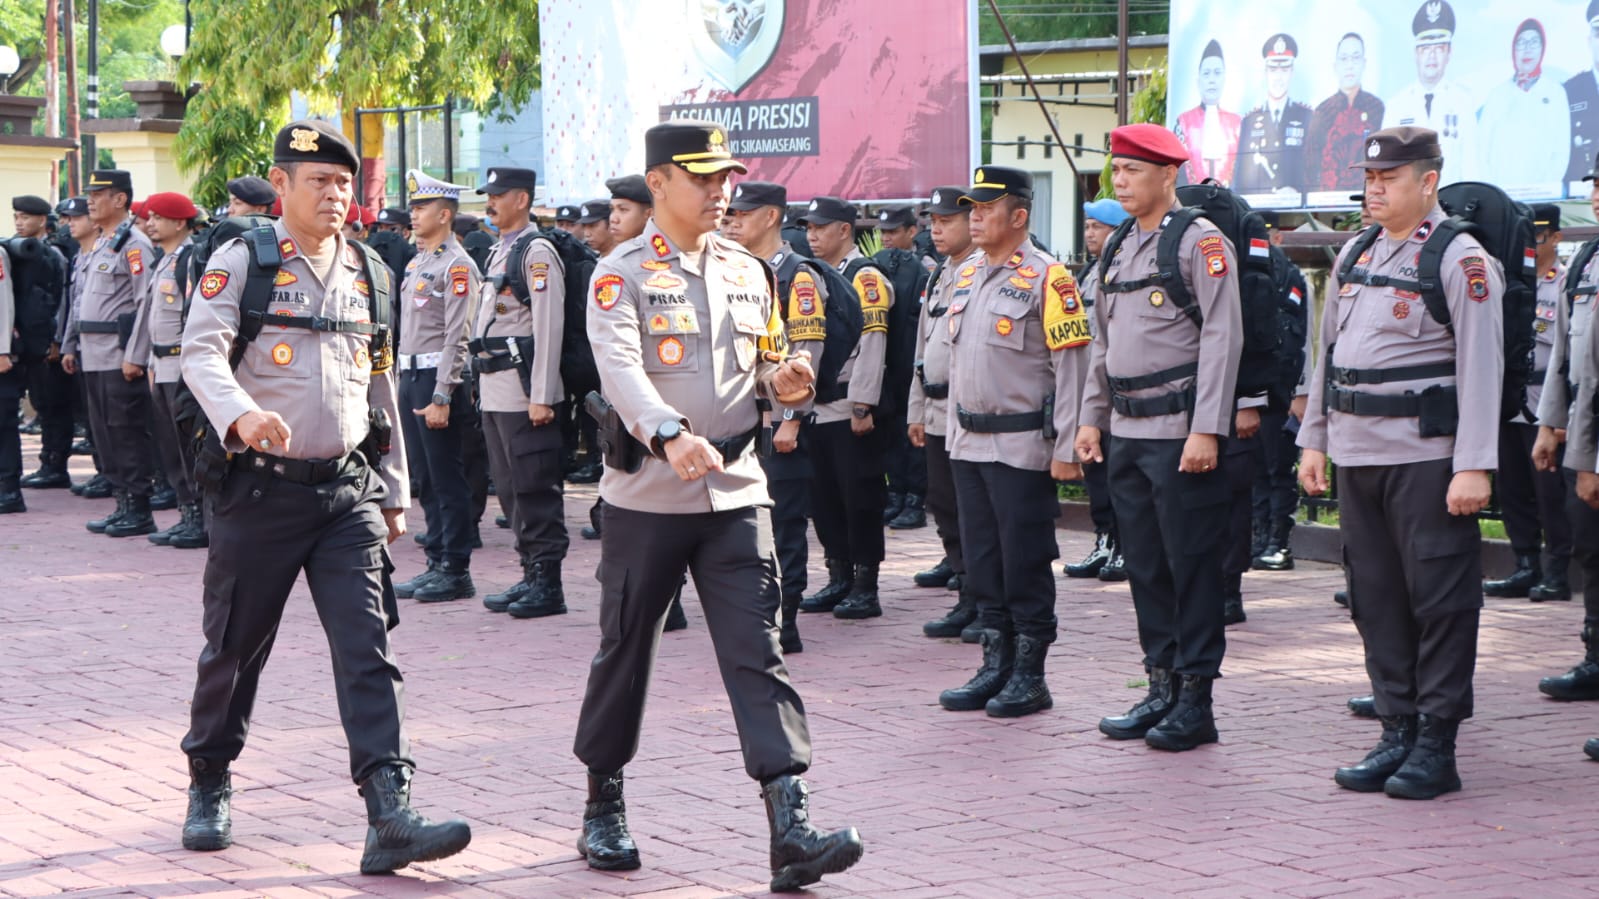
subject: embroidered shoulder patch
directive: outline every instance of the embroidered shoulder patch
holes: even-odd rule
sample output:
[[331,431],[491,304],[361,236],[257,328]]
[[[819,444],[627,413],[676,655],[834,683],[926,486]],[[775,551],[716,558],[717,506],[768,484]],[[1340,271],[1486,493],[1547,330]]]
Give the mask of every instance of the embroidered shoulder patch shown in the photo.
[[1203,256],[1206,273],[1215,278],[1224,277],[1228,272],[1226,257],[1225,241],[1221,236],[1211,235],[1200,239],[1197,244],[1197,248]]
[[1086,310],[1082,303],[1076,282],[1063,264],[1051,264],[1045,275],[1047,284],[1043,304],[1043,322],[1046,344],[1051,351],[1086,345],[1091,339]]
[[883,292],[881,279],[875,270],[863,269],[855,275],[853,285],[862,305],[864,323],[862,333],[887,333],[889,311]]
[[1472,255],[1461,258],[1459,263],[1467,280],[1469,298],[1477,303],[1487,299],[1489,294],[1487,264],[1482,256]]
[[597,306],[603,311],[608,311],[615,306],[620,296],[623,280],[618,274],[606,274],[595,279],[593,286],[594,299]]
[[817,285],[813,276],[810,272],[802,268],[795,275],[789,289],[787,323],[788,339],[792,342],[825,340],[826,332],[825,312],[819,300]]
[[453,265],[448,271],[451,287],[451,293],[457,297],[466,297],[469,291],[470,269],[465,265]]
[[206,299],[211,299],[218,295],[226,286],[230,277],[228,272],[224,270],[210,270],[204,274],[199,283],[200,295]]
[[136,275],[141,275],[144,269],[142,253],[142,249],[135,248],[127,251],[125,257],[131,274]]

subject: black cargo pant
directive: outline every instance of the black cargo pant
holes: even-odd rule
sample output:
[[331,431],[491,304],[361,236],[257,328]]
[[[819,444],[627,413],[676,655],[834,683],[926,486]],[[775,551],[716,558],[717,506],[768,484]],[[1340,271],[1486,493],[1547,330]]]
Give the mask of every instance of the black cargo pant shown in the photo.
[[927,478],[926,511],[932,515],[936,531],[943,548],[945,560],[956,574],[964,574],[966,570],[961,540],[958,497],[945,435],[926,433],[924,450]]
[[1298,448],[1296,444],[1297,422],[1292,422],[1286,410],[1262,408],[1259,434],[1252,441],[1256,460],[1253,490],[1253,519],[1285,536],[1292,530],[1299,497],[1296,470]]
[[55,462],[64,467],[71,452],[74,425],[73,418],[76,389],[70,377],[63,370],[60,361],[50,362],[42,355],[29,354],[22,357],[19,361],[24,373],[28,398],[37,412],[41,431],[41,444],[40,461],[47,463]]
[[1548,550],[1549,570],[1565,571],[1572,555],[1572,530],[1566,516],[1566,484],[1558,472],[1539,472],[1532,467],[1531,454],[1537,434],[1537,426],[1523,423],[1505,423],[1500,426],[1496,490],[1503,521],[1512,548],[1519,554],[1537,555],[1541,548]]
[[1482,597],[1481,538],[1476,516],[1450,515],[1445,497],[1453,474],[1451,459],[1387,466],[1338,466],[1335,474],[1351,615],[1364,642],[1366,663],[1378,713],[1385,716],[1422,713],[1453,721],[1468,718],[1473,714],[1473,678]]
[[[1228,532],[1229,490],[1223,469],[1191,474],[1178,471],[1184,440],[1118,438],[1112,435],[1106,452],[1109,484],[1136,614],[1145,666],[1170,669],[1181,675],[1218,677],[1225,652],[1224,608],[1221,551]],[[1226,456],[1226,440],[1219,440],[1219,452]]]
[[19,489],[18,481],[22,475],[22,463],[19,424],[19,410],[26,380],[25,373],[19,365],[14,364],[10,370],[0,375],[0,493],[13,492]]
[[1000,631],[1004,636],[1023,635],[1051,644],[1057,637],[1055,578],[1049,564],[1059,556],[1054,524],[1060,510],[1054,482],[1049,472],[1016,468],[1000,463],[951,460],[960,511],[961,540],[966,568],[962,586],[973,594],[978,608],[978,622],[984,629]]
[[908,419],[902,411],[891,419],[876,421],[877,428],[884,430],[885,462],[888,491],[909,495],[925,496],[929,488],[925,453],[910,443],[907,431]]
[[1585,625],[1599,632],[1599,510],[1595,510],[1576,495],[1576,472],[1563,467],[1559,470],[1565,487],[1565,510],[1573,538],[1573,556],[1582,574]]
[[203,623],[206,645],[200,656],[189,730],[181,745],[187,756],[223,763],[237,759],[244,746],[261,672],[272,649],[287,598],[302,570],[329,645],[338,707],[349,746],[351,775],[358,784],[379,767],[391,764],[412,765],[403,726],[403,684],[387,635],[397,620],[387,580],[386,525],[378,505],[385,495],[384,484],[356,455],[331,481],[313,486],[295,483],[264,473],[233,471],[209,501],[212,511],[209,554],[204,575]]
[[1252,565],[1251,549],[1254,509],[1254,491],[1258,472],[1262,469],[1262,442],[1277,439],[1267,434],[1263,415],[1261,431],[1249,439],[1230,438],[1219,460],[1228,491],[1229,507],[1226,544],[1222,554],[1224,594],[1228,596],[1240,596],[1243,575]]
[[153,411],[153,438],[159,453],[161,465],[169,483],[175,490],[179,503],[186,505],[195,502],[200,498],[193,481],[194,456],[192,435],[184,434],[178,427],[174,413],[178,383],[174,381],[165,383],[152,383],[151,388]]
[[802,425],[795,449],[788,453],[775,453],[761,459],[773,505],[770,514],[778,566],[781,598],[791,606],[801,601],[808,586],[808,536],[813,470],[809,454],[810,435],[808,425]]
[[666,614],[686,568],[694,580],[736,724],[748,776],[761,781],[787,774],[803,774],[811,760],[810,738],[803,704],[789,680],[779,646],[777,569],[768,509],[757,507],[694,514],[657,514],[619,508],[607,502],[602,511],[600,648],[592,662],[574,745],[575,755],[594,773],[620,772],[636,753],[648,687]]
[[884,448],[887,434],[879,423],[870,433],[858,437],[852,433],[850,420],[815,424],[811,429],[813,475],[812,513],[816,531],[827,559],[857,565],[879,565],[885,558],[882,514],[886,506],[886,487],[884,479]]
[[1084,483],[1088,498],[1090,516],[1097,533],[1109,534],[1113,541],[1119,540],[1115,516],[1108,483],[1108,462],[1083,463]]
[[464,467],[462,429],[471,427],[470,395],[465,391],[452,391],[449,426],[437,430],[427,427],[424,417],[413,412],[431,404],[436,381],[437,368],[419,368],[402,372],[399,379],[399,404],[409,465],[424,474],[420,500],[426,518],[427,534],[425,549],[429,559],[463,567],[469,565],[472,549],[474,500]]
[[156,455],[150,431],[150,423],[153,417],[150,390],[144,378],[127,381],[120,369],[84,373],[92,437],[104,474],[114,488],[136,496],[150,496],[156,469]]
[[568,553],[569,539],[564,517],[564,485],[560,459],[562,442],[559,425],[555,422],[535,427],[525,412],[483,412],[482,417],[489,461],[496,485],[496,495],[505,509],[517,546],[518,553],[524,564],[545,563],[559,565]]

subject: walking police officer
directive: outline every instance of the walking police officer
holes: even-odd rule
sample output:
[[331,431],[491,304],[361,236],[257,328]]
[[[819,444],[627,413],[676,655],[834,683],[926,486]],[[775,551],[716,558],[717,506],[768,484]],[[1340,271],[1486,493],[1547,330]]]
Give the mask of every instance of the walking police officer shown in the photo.
[[360,161],[353,145],[324,121],[297,121],[277,132],[271,183],[283,199],[283,218],[273,226],[282,262],[266,316],[273,322],[243,348],[237,369],[230,364],[252,252],[243,240],[230,242],[212,257],[196,288],[184,334],[182,372],[230,459],[231,470],[211,497],[211,545],[204,577],[205,650],[201,653],[188,733],[182,743],[191,775],[184,848],[211,851],[231,845],[230,764],[241,753],[262,668],[274,642],[285,602],[302,569],[328,638],[340,714],[349,745],[352,775],[366,801],[369,825],[361,872],[380,873],[458,853],[471,839],[465,822],[429,823],[408,805],[413,764],[403,726],[403,686],[387,633],[397,622],[384,588],[389,564],[385,544],[403,535],[409,498],[403,444],[379,459],[387,438],[376,432],[400,413],[381,308],[390,295],[387,269],[340,236]]
[[[1175,192],[1177,173],[1188,154],[1172,133],[1155,124],[1117,127],[1110,136],[1115,190],[1131,219],[1108,244],[1100,268],[1100,298],[1094,309],[1097,327],[1076,449],[1083,461],[1109,460],[1108,480],[1126,561],[1149,682],[1148,696],[1123,716],[1102,719],[1099,730],[1114,739],[1143,739],[1153,748],[1181,751],[1218,740],[1210,696],[1225,652],[1220,544],[1227,531],[1228,487],[1217,461],[1235,417],[1235,387],[1243,337],[1234,248],[1203,216],[1190,219],[1178,245],[1176,280],[1162,279],[1156,257],[1161,234],[1180,207]],[[1109,446],[1101,448],[1102,435],[1109,430]]]
[[673,588],[685,566],[695,578],[736,721],[748,775],[761,782],[768,812],[773,891],[794,890],[851,866],[863,851],[854,828],[824,835],[810,824],[803,773],[810,763],[810,742],[803,705],[788,679],[778,642],[778,593],[765,478],[751,451],[761,427],[757,398],[806,397],[814,375],[804,363],[779,362],[785,341],[769,274],[762,262],[733,243],[713,235],[728,203],[728,172],[745,168],[728,154],[726,133],[713,123],[674,120],[650,128],[646,136],[646,164],[656,212],[642,236],[619,247],[595,272],[586,326],[617,421],[600,489],[606,500],[600,569],[602,642],[591,669],[574,748],[589,770],[589,796],[579,848],[595,869],[626,870],[639,867],[638,853],[626,828],[621,771],[636,751],[649,675]]
[[1321,355],[1300,434],[1300,484],[1313,497],[1327,491],[1326,462],[1334,461],[1352,617],[1362,637],[1383,738],[1361,763],[1337,770],[1335,781],[1347,789],[1427,800],[1461,787],[1454,760],[1458,724],[1473,713],[1472,681],[1482,600],[1480,534],[1475,516],[1490,499],[1489,473],[1496,464],[1502,371],[1502,273],[1475,238],[1461,233],[1445,248],[1440,273],[1450,324],[1441,324],[1411,270],[1424,242],[1445,217],[1437,193],[1443,161],[1436,132],[1404,125],[1368,137],[1364,160],[1367,205],[1381,232],[1360,256],[1346,266],[1354,244],[1345,247],[1335,265],[1321,324]]

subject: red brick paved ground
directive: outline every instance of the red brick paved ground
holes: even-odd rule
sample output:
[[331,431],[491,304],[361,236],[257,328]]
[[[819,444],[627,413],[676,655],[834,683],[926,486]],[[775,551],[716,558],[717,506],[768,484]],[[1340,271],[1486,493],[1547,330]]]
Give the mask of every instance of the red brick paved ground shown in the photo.
[[[818,896],[857,896],[1591,896],[1598,890],[1599,766],[1581,755],[1582,740],[1599,733],[1599,705],[1558,705],[1535,694],[1536,678],[1577,660],[1580,605],[1492,601],[1484,617],[1477,717],[1462,729],[1463,793],[1425,804],[1342,792],[1329,779],[1333,768],[1360,758],[1377,730],[1343,713],[1344,698],[1365,688],[1356,635],[1330,596],[1340,577],[1325,565],[1247,579],[1249,622],[1232,630],[1226,677],[1215,689],[1222,743],[1177,757],[1101,738],[1094,727],[1101,714],[1123,711],[1141,692],[1127,587],[1060,581],[1061,640],[1049,656],[1055,709],[1014,723],[940,711],[936,691],[963,682],[978,660],[975,647],[922,638],[918,625],[949,604],[949,593],[912,588],[908,575],[936,558],[932,530],[891,534],[882,619],[861,624],[805,615],[806,652],[789,663],[810,711],[817,758],[810,776],[819,824],[859,826],[869,850],[855,870],[823,881]],[[233,849],[191,854],[178,847],[186,780],[179,751],[199,637],[199,553],[89,535],[81,523],[110,506],[49,490],[29,493],[30,513],[0,521],[0,895],[700,896],[761,894],[767,881],[764,816],[756,787],[747,780],[697,604],[689,601],[690,630],[664,639],[640,756],[628,770],[631,819],[646,865],[628,876],[590,873],[572,847],[584,797],[583,772],[569,750],[587,661],[596,646],[595,544],[574,540],[567,581],[571,614],[555,620],[514,622],[467,601],[433,608],[406,604],[396,642],[408,686],[420,809],[470,819],[476,839],[462,855],[384,879],[358,875],[364,808],[349,780],[324,643],[303,587],[296,591],[263,684],[251,744],[236,766]],[[481,592],[502,587],[514,576],[507,532],[490,527],[473,571]],[[399,551],[402,576],[417,570],[421,552],[407,541]],[[567,510],[575,530],[591,494],[574,489]],[[1084,534],[1061,532],[1064,556],[1084,551]]]

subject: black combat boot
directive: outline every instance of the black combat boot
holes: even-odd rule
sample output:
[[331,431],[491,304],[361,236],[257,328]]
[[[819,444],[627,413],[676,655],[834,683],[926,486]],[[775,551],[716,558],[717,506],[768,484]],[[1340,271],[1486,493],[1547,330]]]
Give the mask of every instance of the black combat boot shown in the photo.
[[1435,798],[1442,794],[1460,790],[1462,786],[1456,766],[1455,750],[1459,721],[1423,714],[1418,717],[1418,733],[1413,747],[1399,769],[1385,781],[1383,790],[1390,797],[1422,800]]
[[1099,724],[1099,730],[1108,737],[1119,740],[1129,740],[1142,738],[1172,710],[1175,702],[1175,683],[1171,669],[1155,667],[1148,670],[1148,691],[1145,697],[1136,704],[1124,715],[1103,718]]
[[395,594],[398,598],[405,599],[413,598],[415,591],[423,587],[436,577],[436,569],[439,563],[436,559],[428,558],[426,570],[406,581],[393,583]]
[[1223,621],[1224,626],[1243,623],[1247,620],[1243,605],[1241,592],[1242,586],[1242,574],[1226,574],[1224,586]]
[[1217,742],[1219,736],[1215,725],[1212,707],[1212,677],[1196,675],[1183,675],[1176,704],[1163,720],[1145,734],[1146,744],[1153,748],[1177,752],[1186,751],[1205,744]]
[[941,560],[932,568],[917,572],[913,576],[913,581],[916,586],[930,588],[944,587],[955,574],[955,573],[947,558]]
[[687,629],[688,621],[682,603],[682,593],[685,582],[680,582],[667,611],[663,625],[663,632],[674,632]]
[[925,501],[923,496],[915,494],[906,494],[900,511],[887,525],[892,529],[917,529],[926,527]]
[[762,787],[771,832],[770,865],[773,874],[770,884],[771,892],[792,892],[819,881],[823,875],[842,873],[862,858],[864,848],[858,832],[852,826],[828,834],[817,829],[810,823],[808,807],[808,787],[800,776],[782,775],[764,783]]
[[961,642],[967,644],[980,644],[983,628],[979,619],[975,616],[973,621],[961,630],[960,635]]
[[576,847],[592,869],[607,871],[635,870],[640,867],[639,852],[628,830],[623,792],[623,776],[620,771],[607,775],[597,774],[590,770],[588,774],[588,797],[583,816],[583,830]]
[[1591,759],[1599,761],[1599,738],[1592,738],[1587,740],[1584,746],[1584,753]]
[[1539,683],[1538,690],[1556,700],[1565,701],[1589,701],[1599,699],[1599,637],[1593,622],[1587,622],[1581,635],[1586,648],[1584,659],[1563,675],[1543,677]]
[[126,492],[120,490],[115,492],[116,505],[114,510],[104,517],[86,522],[86,529],[93,533],[103,534],[110,525],[120,520],[129,512],[130,498]]
[[1351,697],[1347,702],[1347,707],[1352,715],[1363,718],[1374,719],[1378,717],[1373,696],[1367,695],[1358,697]]
[[780,648],[785,655],[789,654],[802,653],[804,648],[802,639],[797,627],[797,618],[799,602],[799,596],[784,593],[781,601],[780,612],[781,617],[780,626]]
[[905,493],[889,492],[887,496],[887,501],[882,518],[882,524],[887,525],[899,515],[903,508],[905,500]]
[[180,510],[180,518],[170,527],[147,535],[147,541],[153,545],[162,546],[169,546],[172,538],[188,528],[188,516],[182,515]]
[[76,494],[86,499],[99,499],[110,498],[115,495],[115,490],[108,479],[97,473],[90,481],[83,483],[81,491]]
[[149,496],[141,495],[129,495],[127,511],[119,520],[107,524],[103,532],[108,537],[118,538],[145,535],[155,532],[157,528],[151,512],[151,501]]
[[1569,558],[1551,558],[1545,567],[1543,579],[1529,591],[1529,599],[1534,602],[1569,601],[1572,595],[1568,578]]
[[1266,519],[1256,518],[1252,520],[1252,532],[1250,550],[1250,559],[1256,559],[1265,553],[1270,543],[1271,528],[1269,523]]
[[1097,576],[1100,581],[1107,582],[1122,582],[1128,579],[1125,567],[1125,561],[1121,545],[1114,545],[1111,557],[1101,569]]
[[163,478],[156,482],[154,489],[148,498],[150,507],[154,511],[169,511],[177,508],[178,502],[175,489]]
[[849,562],[827,559],[826,564],[829,574],[829,581],[823,588],[802,601],[799,607],[799,611],[810,613],[831,612],[853,589],[853,569]]
[[1014,639],[997,630],[982,629],[980,638],[983,648],[983,657],[981,665],[974,676],[964,686],[943,691],[939,698],[940,706],[951,711],[974,711],[985,708],[987,702],[999,693],[1011,679],[1014,665]]
[[19,487],[15,481],[10,483],[0,483],[0,514],[6,514],[21,513],[26,511],[26,503]]
[[1345,608],[1349,608],[1349,596],[1348,591],[1337,591],[1333,596],[1335,603]]
[[1539,557],[1538,553],[1516,552],[1516,569],[1505,578],[1483,581],[1483,591],[1486,596],[1502,598],[1516,598],[1527,597],[1532,587],[1536,585],[1540,579],[1538,571]]
[[1291,520],[1287,522],[1279,522],[1272,528],[1265,549],[1257,556],[1252,559],[1251,567],[1256,570],[1282,571],[1294,569],[1294,560],[1290,545],[1290,541],[1293,524]]
[[204,518],[203,510],[200,502],[196,501],[180,506],[182,531],[171,535],[168,545],[174,548],[183,549],[205,548],[209,546],[209,537]]
[[231,776],[227,763],[216,763],[200,758],[190,758],[189,765],[191,779],[188,791],[188,807],[182,834],[182,845],[185,849],[199,851],[214,851],[228,848],[231,844]]
[[67,467],[67,458],[63,455],[55,453],[46,453],[41,455],[41,464],[38,470],[21,479],[20,486],[29,489],[56,489],[69,488],[73,486]]
[[1402,766],[1415,745],[1417,737],[1417,715],[1402,715],[1381,717],[1383,729],[1379,743],[1356,765],[1338,768],[1333,778],[1340,787],[1357,792],[1378,792],[1383,790],[1385,784]]
[[975,622],[977,615],[975,599],[968,591],[962,591],[959,595],[955,606],[942,617],[923,624],[924,635],[934,638],[952,638],[961,636],[963,630]]
[[522,619],[544,617],[563,614],[567,612],[564,596],[561,567],[559,562],[534,562],[531,570],[529,591],[521,599],[514,601],[505,609],[511,617]]
[[1109,531],[1097,531],[1094,546],[1082,560],[1077,563],[1065,565],[1063,570],[1065,575],[1071,578],[1090,578],[1098,576],[1114,554],[1114,541]]
[[360,867],[361,874],[383,874],[402,868],[413,862],[438,860],[458,853],[468,845],[471,839],[470,827],[465,821],[455,820],[435,824],[410,808],[411,769],[395,764],[379,768],[360,785],[360,792],[366,803],[369,827]]
[[1000,692],[986,703],[986,712],[989,717],[1008,718],[1021,717],[1051,708],[1053,703],[1044,675],[1044,664],[1049,644],[1035,637],[1020,635],[1016,639],[1012,674]]
[[489,611],[499,613],[505,612],[509,606],[525,597],[531,589],[533,572],[531,563],[524,557],[522,561],[523,577],[520,581],[512,585],[503,592],[486,595],[483,600],[483,604]]
[[853,586],[849,595],[832,610],[835,618],[855,620],[880,617],[882,612],[878,596],[878,584],[879,566],[875,564],[862,564],[855,567]]
[[414,589],[411,598],[422,603],[446,602],[475,596],[475,586],[470,576],[467,563],[443,559],[435,569],[435,577]]

